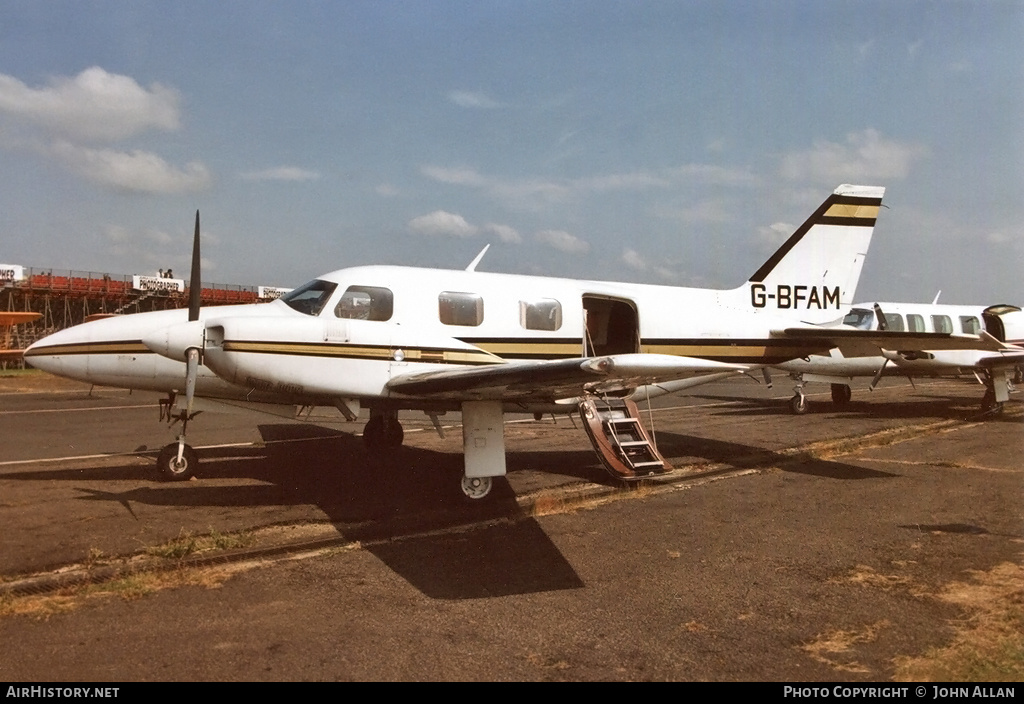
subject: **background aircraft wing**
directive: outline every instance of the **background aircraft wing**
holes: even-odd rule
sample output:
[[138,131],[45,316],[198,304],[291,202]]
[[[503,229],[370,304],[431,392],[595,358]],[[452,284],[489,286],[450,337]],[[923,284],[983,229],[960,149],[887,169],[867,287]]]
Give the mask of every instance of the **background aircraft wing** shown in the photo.
[[959,335],[947,333],[907,332],[891,331],[801,327],[772,332],[772,336],[784,337],[792,339],[831,341],[832,345],[840,350],[844,357],[865,357],[878,356],[880,350],[903,351],[972,350],[997,351],[1001,348],[998,342],[994,343],[983,336],[967,335]]
[[560,360],[516,361],[473,368],[463,368],[420,373],[393,377],[386,386],[391,393],[403,396],[442,400],[502,400],[528,402],[550,402],[579,397],[587,393],[601,393],[635,389],[641,386],[700,376],[709,376],[709,381],[719,378],[715,373],[748,371],[750,366],[668,355],[636,353]]

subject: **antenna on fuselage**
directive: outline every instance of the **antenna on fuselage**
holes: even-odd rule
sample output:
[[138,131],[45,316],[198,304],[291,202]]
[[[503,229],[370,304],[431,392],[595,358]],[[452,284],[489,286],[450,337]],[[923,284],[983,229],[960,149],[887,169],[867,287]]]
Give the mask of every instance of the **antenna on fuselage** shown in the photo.
[[939,290],[936,295],[933,301],[932,300],[932,305],[936,305],[937,304],[942,291],[940,290]]
[[487,244],[465,269],[465,271],[470,272],[475,271],[476,267],[482,259],[488,250],[491,244]]

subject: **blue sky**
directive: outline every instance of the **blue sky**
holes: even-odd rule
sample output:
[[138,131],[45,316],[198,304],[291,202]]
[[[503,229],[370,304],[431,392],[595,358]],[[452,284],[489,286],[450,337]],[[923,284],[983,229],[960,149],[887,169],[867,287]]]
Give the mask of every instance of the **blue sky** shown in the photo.
[[946,303],[1024,303],[1024,2],[652,2],[563,1],[247,2],[0,2],[0,263],[127,274],[187,269],[193,212],[203,213],[205,280],[226,283],[296,286],[322,272],[370,262],[462,268],[489,242],[481,270],[726,288],[739,285],[840,182],[887,186],[887,194],[856,299],[930,301],[940,288]]

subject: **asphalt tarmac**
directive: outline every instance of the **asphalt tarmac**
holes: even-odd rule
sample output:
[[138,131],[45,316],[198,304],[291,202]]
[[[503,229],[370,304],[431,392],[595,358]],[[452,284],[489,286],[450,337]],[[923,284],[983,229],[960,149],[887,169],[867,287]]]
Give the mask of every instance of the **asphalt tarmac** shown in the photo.
[[256,413],[202,414],[188,432],[203,463],[197,480],[161,483],[153,471],[155,452],[177,432],[159,421],[155,395],[0,378],[0,644],[0,679],[9,681],[320,680],[688,680],[869,681],[922,678],[923,667],[972,633],[964,624],[1001,614],[1022,595],[1024,528],[1023,408],[1016,393],[1001,417],[979,417],[980,387],[963,381],[887,382],[838,410],[819,392],[806,416],[789,415],[787,382],[768,389],[748,379],[702,387],[664,402],[644,417],[675,472],[626,489],[604,474],[577,420],[516,418],[506,424],[509,476],[486,501],[470,503],[460,494],[461,436],[457,415],[444,419],[445,439],[419,414],[405,419],[406,446],[386,457],[369,453],[359,439],[362,423],[346,423],[334,410],[301,421]]

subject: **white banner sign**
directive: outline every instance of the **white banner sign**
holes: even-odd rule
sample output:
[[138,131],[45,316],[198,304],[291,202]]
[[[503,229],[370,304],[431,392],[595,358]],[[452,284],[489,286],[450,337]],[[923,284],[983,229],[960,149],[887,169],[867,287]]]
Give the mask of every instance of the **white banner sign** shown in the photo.
[[133,283],[133,289],[140,291],[163,291],[184,292],[185,289],[184,280],[180,279],[171,279],[154,276],[137,275],[133,275],[132,279]]
[[0,282],[10,282],[22,280],[24,279],[24,267],[17,265],[0,264]]
[[274,300],[291,291],[293,289],[287,288],[282,288],[266,286],[258,286],[258,298],[261,299]]

